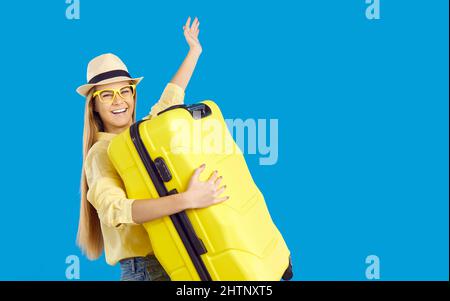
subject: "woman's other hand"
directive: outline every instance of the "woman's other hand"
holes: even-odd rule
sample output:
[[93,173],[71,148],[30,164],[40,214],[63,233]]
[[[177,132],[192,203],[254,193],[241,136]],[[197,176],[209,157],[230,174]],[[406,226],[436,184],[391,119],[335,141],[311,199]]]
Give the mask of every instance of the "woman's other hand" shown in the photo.
[[187,190],[183,194],[186,204],[187,209],[196,208],[202,208],[206,207],[223,202],[229,198],[229,196],[219,197],[226,189],[226,185],[219,187],[222,177],[218,176],[218,172],[214,171],[211,175],[208,180],[204,182],[199,179],[201,172],[203,172],[205,168],[205,163],[195,170],[191,178]]

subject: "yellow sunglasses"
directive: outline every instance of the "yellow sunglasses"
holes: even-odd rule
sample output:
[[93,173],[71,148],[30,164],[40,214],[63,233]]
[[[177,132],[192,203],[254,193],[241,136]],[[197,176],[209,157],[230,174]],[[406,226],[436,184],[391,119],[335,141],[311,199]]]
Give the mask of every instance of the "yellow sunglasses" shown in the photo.
[[135,94],[136,86],[135,84],[131,84],[122,87],[118,89],[105,89],[96,91],[92,94],[94,99],[98,95],[99,99],[102,103],[111,103],[114,101],[116,94],[120,96],[122,99],[126,99],[134,96]]

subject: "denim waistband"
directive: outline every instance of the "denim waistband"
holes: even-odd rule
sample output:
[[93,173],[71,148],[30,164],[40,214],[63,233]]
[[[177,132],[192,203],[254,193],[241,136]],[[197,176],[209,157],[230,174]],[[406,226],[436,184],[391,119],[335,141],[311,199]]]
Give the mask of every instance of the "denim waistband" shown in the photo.
[[151,263],[151,261],[156,259],[157,258],[153,255],[149,255],[142,257],[142,256],[127,258],[123,259],[119,261],[121,266],[121,268],[123,268],[127,269],[126,266],[130,266],[129,267],[133,273],[140,267],[145,266],[149,266]]
[[130,262],[134,262],[150,260],[157,257],[155,257],[152,253],[152,255],[142,256],[132,257],[123,259],[119,261],[119,263],[124,264]]

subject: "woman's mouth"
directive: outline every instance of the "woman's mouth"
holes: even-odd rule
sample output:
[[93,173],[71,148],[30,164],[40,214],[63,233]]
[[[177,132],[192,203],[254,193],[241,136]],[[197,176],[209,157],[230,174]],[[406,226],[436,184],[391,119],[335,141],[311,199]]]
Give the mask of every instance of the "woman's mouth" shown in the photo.
[[121,108],[123,109],[119,109],[111,111],[112,114],[116,115],[125,114],[123,113],[127,112],[128,108]]

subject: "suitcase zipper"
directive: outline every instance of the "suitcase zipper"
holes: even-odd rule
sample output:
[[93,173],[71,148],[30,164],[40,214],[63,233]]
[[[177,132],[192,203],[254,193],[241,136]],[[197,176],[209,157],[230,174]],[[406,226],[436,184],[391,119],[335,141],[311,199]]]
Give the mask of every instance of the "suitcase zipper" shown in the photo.
[[[185,211],[183,211],[169,216],[170,217],[182,241],[201,280],[204,281],[211,281],[212,279],[200,255],[206,253],[207,251],[202,242],[198,237]],[[154,163],[146,149],[140,136],[139,129],[139,124],[145,120],[140,120],[132,125],[130,128],[130,135],[134,145],[151,179],[160,197],[176,193],[178,192],[174,189],[168,192],[163,181],[158,174]]]

